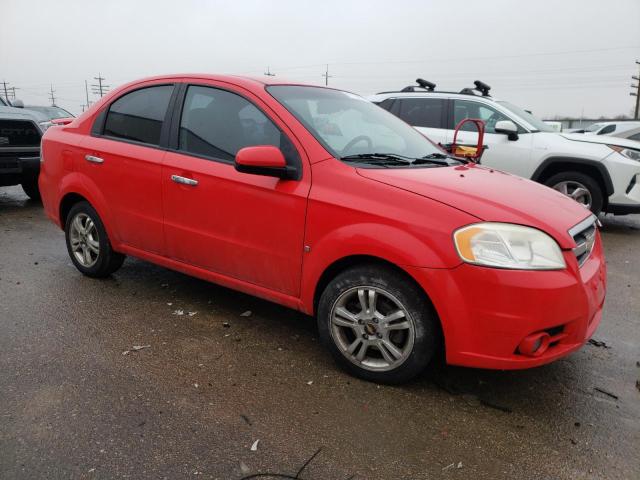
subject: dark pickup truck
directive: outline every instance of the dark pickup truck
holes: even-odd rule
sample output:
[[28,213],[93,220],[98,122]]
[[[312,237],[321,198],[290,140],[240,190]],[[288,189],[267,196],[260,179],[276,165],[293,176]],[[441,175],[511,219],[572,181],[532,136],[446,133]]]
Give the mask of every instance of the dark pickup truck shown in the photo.
[[38,178],[40,166],[40,143],[44,128],[40,124],[40,120],[37,114],[21,109],[8,106],[4,100],[0,98],[0,187],[20,184],[27,195],[33,199],[39,199]]

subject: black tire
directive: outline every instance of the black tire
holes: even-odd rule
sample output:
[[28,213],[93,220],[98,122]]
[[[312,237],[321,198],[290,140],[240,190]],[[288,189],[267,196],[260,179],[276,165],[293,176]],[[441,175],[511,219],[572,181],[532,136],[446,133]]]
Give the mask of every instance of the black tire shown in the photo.
[[[426,298],[424,293],[412,280],[402,273],[385,266],[372,264],[353,267],[340,273],[330,282],[321,295],[317,311],[317,319],[320,337],[339,365],[351,374],[362,379],[379,383],[398,384],[406,382],[423,372],[434,356],[440,343],[439,322],[433,309]],[[331,315],[338,302],[356,288],[362,286],[370,286],[391,294],[409,314],[404,318],[413,324],[413,341],[412,348],[406,347],[407,356],[402,363],[391,369],[383,371],[375,370],[356,363],[355,352],[351,356],[351,361],[339,346],[340,341],[335,339]],[[376,346],[372,352],[383,354]],[[357,331],[353,330],[354,343]],[[371,334],[370,338],[376,339]]]
[[[125,255],[114,251],[109,240],[103,224],[99,216],[93,207],[86,200],[75,204],[68,213],[65,224],[65,235],[68,253],[72,261],[78,270],[84,275],[95,278],[104,278],[109,276],[121,267],[125,259]],[[98,238],[99,249],[95,263],[89,266],[82,265],[76,256],[72,248],[70,236],[71,236],[72,223],[79,214],[83,218],[89,217],[95,226]]]
[[552,188],[557,185],[563,182],[575,182],[581,184],[588,190],[591,197],[591,204],[590,209],[596,216],[602,211],[604,203],[604,197],[602,189],[598,182],[592,177],[585,173],[574,171],[567,171],[565,172],[557,173],[546,180],[544,184]]
[[30,179],[26,179],[20,184],[24,192],[30,199],[35,200],[40,200],[41,198],[38,183],[38,177]]

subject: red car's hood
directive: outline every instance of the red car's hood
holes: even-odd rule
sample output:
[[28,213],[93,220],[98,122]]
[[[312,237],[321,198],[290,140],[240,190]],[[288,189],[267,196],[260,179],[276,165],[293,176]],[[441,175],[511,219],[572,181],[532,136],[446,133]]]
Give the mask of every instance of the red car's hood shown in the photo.
[[589,216],[590,212],[573,200],[556,191],[532,181],[499,171],[472,164],[453,167],[386,169],[371,169],[361,168],[357,170],[361,176],[424,196],[451,206],[485,221],[505,222],[525,225],[535,227],[553,236],[563,248],[572,248],[576,246],[567,230]]

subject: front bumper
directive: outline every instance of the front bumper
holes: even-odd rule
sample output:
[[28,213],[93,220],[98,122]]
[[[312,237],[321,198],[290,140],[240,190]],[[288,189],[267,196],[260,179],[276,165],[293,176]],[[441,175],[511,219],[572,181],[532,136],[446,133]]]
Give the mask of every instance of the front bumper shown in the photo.
[[604,210],[608,213],[619,215],[634,213],[640,213],[640,162],[631,160],[616,152],[614,152],[604,159],[603,162],[610,174],[614,189],[613,194],[609,197]]
[[39,149],[30,150],[11,151],[0,150],[0,186],[6,186],[18,184],[27,179],[37,178],[40,167],[40,158]]
[[[445,269],[438,270],[410,267],[409,271],[428,293],[441,320],[444,334],[447,364],[494,369],[522,369],[546,364],[579,349],[593,335],[601,319],[606,287],[606,266],[602,253],[601,241],[599,234],[591,254],[581,268],[572,252],[564,252],[568,268],[556,271],[529,271],[496,269],[463,264],[451,270]],[[518,347],[524,338],[540,331],[552,334],[552,343],[543,354],[533,357],[519,353]]]

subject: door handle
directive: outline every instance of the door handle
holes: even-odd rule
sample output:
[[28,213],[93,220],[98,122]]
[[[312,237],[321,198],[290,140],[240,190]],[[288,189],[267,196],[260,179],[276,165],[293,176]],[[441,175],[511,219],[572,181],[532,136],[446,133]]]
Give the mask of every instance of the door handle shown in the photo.
[[176,175],[171,175],[171,180],[175,182],[176,183],[182,184],[190,186],[197,186],[199,181],[192,179]]
[[85,155],[85,160],[93,163],[97,163],[100,164],[104,162],[104,159],[96,156],[90,155]]

